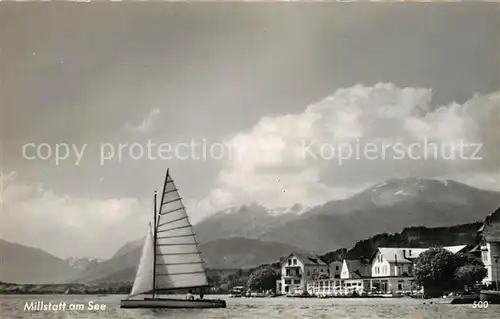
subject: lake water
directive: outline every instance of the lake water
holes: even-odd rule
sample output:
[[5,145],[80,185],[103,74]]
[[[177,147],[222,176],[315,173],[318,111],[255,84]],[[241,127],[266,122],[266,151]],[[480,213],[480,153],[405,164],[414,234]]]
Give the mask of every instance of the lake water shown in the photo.
[[[356,318],[420,318],[424,319],[435,318],[500,318],[500,305],[491,305],[486,309],[473,309],[472,305],[455,305],[431,304],[427,301],[412,299],[308,299],[280,297],[276,298],[238,298],[230,299],[223,296],[227,303],[227,308],[221,309],[188,310],[166,309],[159,310],[141,309],[119,309],[119,301],[126,296],[113,295],[100,297],[88,295],[43,295],[39,296],[27,295],[5,295],[0,297],[0,318],[46,318],[69,319],[86,318],[132,319],[175,318],[183,319],[200,318],[250,318],[254,319],[267,318]],[[80,310],[38,311],[29,311],[24,309],[26,302],[39,301],[55,303],[64,302],[68,305],[81,305],[86,309]],[[106,306],[106,310],[88,310],[88,302]],[[211,295],[206,298],[217,298]]]

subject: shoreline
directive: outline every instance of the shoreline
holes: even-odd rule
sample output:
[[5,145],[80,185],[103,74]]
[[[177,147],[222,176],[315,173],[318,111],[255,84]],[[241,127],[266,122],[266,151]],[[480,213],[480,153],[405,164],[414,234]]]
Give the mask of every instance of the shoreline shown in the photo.
[[[132,289],[133,283],[114,283],[94,285],[77,283],[59,284],[21,284],[0,282],[0,295],[128,295]],[[208,291],[203,294],[208,295],[225,294],[225,292],[210,292]]]
[[88,295],[111,294],[128,294],[132,287],[132,283],[113,283],[102,285],[93,285],[76,283],[56,284],[27,284],[5,283],[1,282],[0,285],[0,295],[34,295],[38,294],[43,295],[43,294],[52,295],[56,294],[69,295]]

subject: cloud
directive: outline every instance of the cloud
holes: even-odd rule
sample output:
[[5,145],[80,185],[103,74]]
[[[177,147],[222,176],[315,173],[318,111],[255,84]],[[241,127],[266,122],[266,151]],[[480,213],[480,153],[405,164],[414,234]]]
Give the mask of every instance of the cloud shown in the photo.
[[[74,255],[94,256],[103,258],[107,258],[128,241],[142,236],[151,217],[150,208],[133,198],[96,199],[57,195],[42,185],[31,186],[12,178],[4,181],[4,187],[2,199],[2,213],[0,217],[0,234],[7,240],[30,246],[38,247],[58,256],[67,257]],[[7,176],[15,176],[16,172],[12,172]]]
[[[347,197],[377,182],[396,177],[447,178],[465,182],[477,187],[499,190],[500,141],[499,130],[500,92],[475,96],[463,104],[454,103],[437,107],[432,105],[432,90],[423,88],[399,88],[390,83],[380,83],[370,87],[360,85],[340,89],[322,100],[306,107],[304,112],[263,118],[250,130],[236,134],[229,142],[241,156],[228,161],[219,175],[215,188],[210,195],[196,204],[198,210],[213,211],[229,206],[255,202],[271,207],[292,205],[298,202],[308,205],[320,204],[328,200]],[[465,155],[469,160],[459,158],[459,149],[455,147],[454,159],[444,158],[440,149],[435,153],[431,147],[426,160],[415,159],[415,155],[423,155],[423,149],[417,149],[413,158],[394,159],[389,152],[383,160],[379,149],[378,159],[352,158],[340,164],[337,157],[327,161],[304,156],[304,145],[310,145],[313,153],[320,155],[323,146],[328,145],[338,146],[344,143],[362,148],[370,142],[377,145],[401,143],[406,146],[416,143],[422,144],[425,140],[440,147],[457,146],[460,142],[472,145],[483,144],[478,155],[483,160],[471,160],[474,150],[472,146],[466,149]],[[280,183],[275,182],[279,176]],[[434,159],[433,154],[440,156]]]
[[126,130],[134,133],[138,133],[143,134],[151,132],[153,130],[158,117],[160,114],[160,108],[156,108],[151,110],[141,122],[135,125],[128,123],[126,125]]
[[[226,142],[234,147],[237,156],[224,162],[212,188],[204,198],[186,198],[185,202],[193,222],[219,210],[243,204],[257,203],[271,208],[288,207],[298,203],[308,206],[321,204],[329,200],[348,197],[374,184],[396,177],[449,178],[482,188],[499,190],[500,136],[499,132],[500,92],[474,96],[462,104],[452,103],[440,106],[432,105],[432,90],[423,88],[400,88],[390,83],[381,83],[370,87],[360,85],[340,89],[323,99],[306,107],[299,113],[263,117],[249,130],[236,133]],[[59,195],[43,185],[25,184],[17,178],[17,172],[2,174],[2,213],[0,217],[0,234],[7,240],[38,247],[60,256],[83,255],[106,258],[128,241],[142,236],[151,217],[151,204],[131,197],[101,199]],[[322,145],[359,144],[401,143],[406,144],[420,142],[425,138],[442,146],[462,141],[482,144],[481,161],[430,159],[426,160],[394,159],[389,156],[385,159],[352,158],[339,165],[337,159],[316,159],[303,156],[304,140],[313,152],[319,155]]]

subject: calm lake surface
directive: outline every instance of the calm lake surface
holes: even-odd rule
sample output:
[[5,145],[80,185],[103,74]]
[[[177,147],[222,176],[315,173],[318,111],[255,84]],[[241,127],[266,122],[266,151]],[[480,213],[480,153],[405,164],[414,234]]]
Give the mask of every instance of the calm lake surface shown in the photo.
[[[100,297],[88,295],[2,295],[0,299],[0,318],[55,318],[59,319],[96,318],[119,318],[130,319],[177,318],[181,319],[204,318],[312,318],[403,318],[500,318],[500,305],[491,305],[486,309],[473,309],[471,305],[453,305],[431,304],[427,301],[411,299],[308,299],[279,297],[275,298],[238,298],[230,299],[225,296],[219,297],[227,301],[227,308],[223,309],[188,310],[177,310],[119,309],[119,301],[126,296],[113,295]],[[39,301],[55,303],[64,302],[68,305],[83,305],[84,310],[36,311],[24,310],[26,302]],[[88,310],[88,302],[105,305],[106,310]],[[206,298],[218,298],[213,295]]]

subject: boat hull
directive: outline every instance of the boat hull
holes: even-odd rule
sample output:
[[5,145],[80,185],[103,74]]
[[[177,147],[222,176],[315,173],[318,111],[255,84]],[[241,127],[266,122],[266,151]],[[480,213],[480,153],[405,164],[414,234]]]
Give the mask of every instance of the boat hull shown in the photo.
[[120,308],[190,308],[194,309],[213,308],[225,308],[227,303],[223,300],[213,299],[214,300],[208,299],[198,300],[157,298],[147,298],[145,299],[129,299],[121,300],[120,304]]
[[481,291],[480,292],[480,300],[482,301],[486,301],[491,304],[500,304],[500,291],[487,290],[483,290]]

